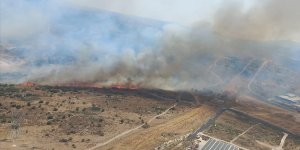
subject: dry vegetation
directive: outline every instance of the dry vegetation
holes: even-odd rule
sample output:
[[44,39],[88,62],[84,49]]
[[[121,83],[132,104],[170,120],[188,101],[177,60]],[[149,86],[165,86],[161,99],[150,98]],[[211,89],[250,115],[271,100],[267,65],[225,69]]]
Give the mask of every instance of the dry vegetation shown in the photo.
[[235,138],[237,136],[242,133],[246,130],[252,126],[256,124],[256,123],[241,116],[238,116],[232,113],[226,112],[216,121],[216,122],[214,126],[211,126],[207,131],[206,129],[205,133],[212,136],[217,137],[225,141],[229,142]]
[[286,139],[286,142],[284,146],[283,147],[284,150],[300,150],[300,139],[299,138],[289,137]]
[[[231,112],[226,112],[216,121],[215,126],[212,126],[204,132],[204,133],[213,137],[221,139],[228,142],[232,142],[237,145],[252,150],[267,150],[272,148],[267,147],[264,145],[260,144],[260,142],[274,147],[278,147],[283,136],[282,132],[278,131],[249,118],[239,116]],[[299,138],[290,136],[286,141],[284,148],[286,150],[295,150],[300,148]],[[247,130],[249,129],[246,133],[242,135],[234,141],[232,141],[233,139]]]
[[281,138],[282,138],[283,134],[266,126],[260,124],[258,125],[257,125],[252,129],[235,141],[235,144],[240,145],[249,149],[258,150],[264,150],[268,148],[266,147],[265,147],[257,142],[257,141],[265,143],[272,146],[279,146]]
[[[41,149],[85,149],[94,145],[99,142],[103,142],[122,132],[142,124],[154,116],[162,112],[175,103],[177,99],[171,100],[162,100],[150,96],[146,96],[136,91],[128,90],[105,89],[61,87],[39,86],[28,87],[11,85],[0,85],[0,123],[0,147],[6,149],[30,149],[34,148]],[[169,119],[177,116],[190,109],[184,104],[180,104],[160,118],[155,119],[158,124],[165,119]]]
[[283,109],[260,101],[252,97],[248,97],[244,96],[238,98],[238,104],[234,107],[240,110],[242,110],[250,115],[255,117],[266,121],[271,123],[275,125],[286,129],[295,134],[296,134],[300,135],[300,126],[299,128],[300,120],[300,115],[298,112],[294,112],[286,110]]
[[[46,150],[71,149],[88,149],[88,148],[117,150],[122,149],[135,150],[144,150],[153,149],[169,141],[176,139],[182,139],[173,143],[167,148],[172,149],[184,149],[191,145],[191,141],[183,139],[183,137],[194,131],[202,125],[215,113],[217,108],[224,106],[202,97],[194,96],[187,92],[175,92],[159,90],[152,90],[140,89],[136,90],[95,88],[66,87],[34,86],[6,85],[1,84],[0,87],[0,149],[37,149]],[[233,143],[243,147],[255,150],[262,150],[269,149],[257,142],[262,142],[274,146],[278,146],[282,137],[282,133],[243,116],[239,116],[234,113],[227,111],[218,118],[215,124],[206,130],[205,134],[230,142],[236,137],[251,127],[252,127],[248,132],[237,139]],[[254,116],[268,121],[280,125],[293,131],[299,131],[298,123],[295,119],[293,114],[281,109],[263,104],[253,101],[248,101],[242,105],[240,102],[233,107],[244,110]],[[289,136],[286,141],[283,149],[292,150],[299,150],[300,145],[299,138]],[[117,136],[136,127],[137,129],[120,137]],[[107,143],[105,142],[111,139],[115,139]],[[155,117],[162,113],[163,115]]]
[[170,119],[166,119],[160,123],[156,123],[150,124],[150,128],[140,130],[130,135],[125,138],[110,144],[103,149],[108,149],[117,150],[121,149],[136,150],[144,150],[153,149],[162,143],[171,140],[189,133],[198,128],[201,124],[205,123],[212,114],[214,109],[208,106],[202,106],[185,112],[177,117]]

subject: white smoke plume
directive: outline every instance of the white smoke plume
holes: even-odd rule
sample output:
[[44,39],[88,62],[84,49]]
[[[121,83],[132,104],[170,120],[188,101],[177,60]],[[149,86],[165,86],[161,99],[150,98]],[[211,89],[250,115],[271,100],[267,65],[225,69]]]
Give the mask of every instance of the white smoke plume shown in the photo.
[[[23,1],[19,0],[13,1],[5,0],[1,2],[1,41],[2,49],[8,49],[13,46],[11,54],[22,60],[22,67],[11,71],[24,73],[25,75],[13,80],[2,79],[2,82],[20,82],[31,81],[43,84],[49,84],[53,85],[78,83],[96,85],[105,85],[131,82],[143,87],[153,87],[171,89],[196,88],[203,88],[220,83],[219,79],[211,74],[208,70],[218,59],[226,57],[238,57],[246,62],[238,62],[241,66],[245,65],[251,57],[260,60],[273,60],[279,63],[289,60],[295,49],[299,49],[299,24],[300,12],[297,8],[299,2],[295,0],[288,0],[283,2],[279,0],[267,0],[253,4],[250,8],[242,9],[243,3],[237,2],[225,3],[220,5],[211,21],[195,20],[193,26],[184,26],[174,23],[123,15],[109,12],[89,7],[89,3],[65,1],[45,1],[29,0]],[[242,67],[231,70],[224,68],[213,67],[215,72],[220,72],[220,78],[225,79],[234,76]],[[118,5],[118,7],[134,9],[141,6],[141,2],[132,0],[128,5]],[[102,4],[114,5],[118,2],[101,1]],[[98,1],[88,1],[95,6]],[[10,71],[1,69],[1,73],[6,73]],[[143,11],[141,7],[136,10]]]

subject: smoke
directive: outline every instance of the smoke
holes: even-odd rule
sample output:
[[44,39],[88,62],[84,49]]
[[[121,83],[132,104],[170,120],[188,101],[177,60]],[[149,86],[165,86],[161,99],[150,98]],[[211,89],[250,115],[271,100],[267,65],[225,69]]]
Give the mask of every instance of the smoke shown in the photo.
[[[255,59],[258,65],[253,64],[252,72],[256,72],[259,64],[266,60],[272,60],[280,63],[289,60],[293,51],[299,49],[299,45],[290,41],[299,41],[299,17],[300,11],[296,8],[300,2],[293,0],[288,0],[284,2],[277,0],[259,2],[245,10],[240,2],[233,2],[220,5],[211,22],[201,20],[191,26],[185,27],[175,23],[135,17],[99,10],[92,9],[88,7],[79,7],[77,2],[75,6],[69,1],[45,1],[29,0],[23,1],[19,0],[13,1],[5,0],[1,2],[1,45],[13,53],[11,55],[21,60],[22,67],[10,70],[5,65],[5,70],[1,69],[1,73],[14,73],[19,72],[27,75],[11,80],[0,77],[0,82],[11,82],[15,83],[29,81],[45,84],[57,85],[64,84],[86,84],[98,86],[102,86],[119,83],[130,83],[145,87],[152,87],[170,89],[212,88],[224,86],[237,75],[242,76],[242,69],[249,63],[251,59]],[[131,7],[140,6],[139,2],[131,1]],[[252,73],[249,78],[254,77]],[[142,11],[142,7],[137,10]]]
[[296,0],[288,0],[284,2],[277,0],[264,0],[254,4],[249,10],[243,10],[240,3],[234,2],[229,3],[224,1],[223,7],[218,10],[215,16],[214,23],[214,29],[219,33],[223,35],[241,39],[254,40],[283,40],[300,41],[300,35],[298,34],[300,30],[300,20],[298,19],[300,16],[300,12],[298,8],[300,2]]

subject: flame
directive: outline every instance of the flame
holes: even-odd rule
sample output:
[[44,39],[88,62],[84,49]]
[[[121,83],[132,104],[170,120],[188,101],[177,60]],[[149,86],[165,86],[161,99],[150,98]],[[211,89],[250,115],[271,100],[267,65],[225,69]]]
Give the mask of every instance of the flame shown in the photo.
[[33,87],[37,85],[38,84],[36,84],[32,82],[25,82],[19,85],[22,85],[20,86],[29,87]]
[[113,84],[110,86],[108,86],[112,89],[124,89],[137,90],[138,88],[138,86],[137,85],[129,84],[123,84],[117,83],[119,84]]
[[[99,83],[101,82],[95,83],[83,82],[73,81],[73,82],[58,84],[57,84],[53,86],[58,86],[75,87],[85,87],[102,88],[118,89],[121,90],[138,90],[139,88],[140,87],[136,84],[130,83],[129,82],[123,83],[111,83],[113,84]],[[31,82],[25,82],[21,84],[20,85],[20,86],[27,87],[33,87],[38,85],[38,84]]]

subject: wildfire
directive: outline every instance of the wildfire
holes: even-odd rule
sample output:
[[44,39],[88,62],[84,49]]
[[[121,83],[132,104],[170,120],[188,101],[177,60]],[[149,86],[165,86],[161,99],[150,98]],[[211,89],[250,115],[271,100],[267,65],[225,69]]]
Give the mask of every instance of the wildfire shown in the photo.
[[137,85],[129,84],[114,84],[109,87],[112,89],[124,89],[137,90],[138,88],[138,86]]
[[26,82],[19,85],[22,85],[20,86],[29,87],[33,87],[37,85],[38,84],[36,84],[32,82]]

